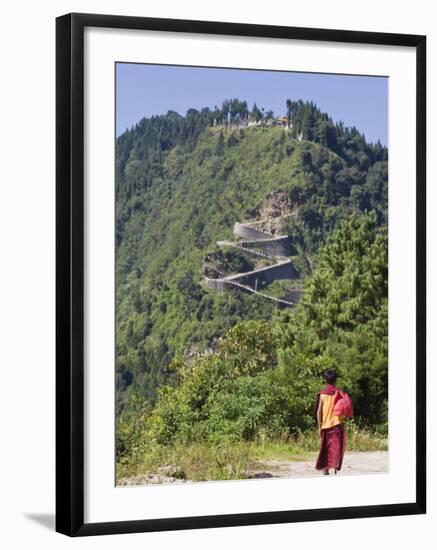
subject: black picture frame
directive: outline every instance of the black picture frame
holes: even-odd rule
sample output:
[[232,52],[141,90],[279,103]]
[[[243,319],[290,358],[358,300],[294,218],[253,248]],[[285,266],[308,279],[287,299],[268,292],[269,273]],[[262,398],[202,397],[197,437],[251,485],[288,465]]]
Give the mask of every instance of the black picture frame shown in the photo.
[[[426,36],[244,24],[73,13],[56,19],[56,231],[56,531],[71,536],[78,536],[281,523],[419,514],[426,511],[426,299],[426,61]],[[416,86],[416,225],[416,343],[416,498],[414,502],[336,508],[152,519],[98,523],[84,523],[84,31],[85,27],[98,27],[271,38],[400,46],[415,49],[417,63]]]

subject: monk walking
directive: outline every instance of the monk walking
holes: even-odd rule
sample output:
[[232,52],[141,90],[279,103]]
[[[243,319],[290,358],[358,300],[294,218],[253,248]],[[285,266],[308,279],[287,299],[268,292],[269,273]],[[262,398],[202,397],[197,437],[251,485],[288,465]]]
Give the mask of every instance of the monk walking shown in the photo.
[[333,469],[335,474],[341,469],[344,453],[346,440],[344,426],[344,417],[334,415],[334,407],[336,402],[340,396],[341,390],[335,386],[337,375],[335,371],[330,369],[325,371],[324,378],[326,382],[326,386],[318,394],[316,405],[318,427],[320,438],[320,449],[315,468],[318,470],[322,470],[324,475],[329,475],[329,470]]

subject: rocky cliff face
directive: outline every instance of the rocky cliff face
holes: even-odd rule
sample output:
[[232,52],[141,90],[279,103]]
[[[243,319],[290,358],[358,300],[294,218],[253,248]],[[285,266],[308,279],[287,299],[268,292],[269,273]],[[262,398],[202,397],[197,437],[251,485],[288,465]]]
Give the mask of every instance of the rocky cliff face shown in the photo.
[[280,233],[283,228],[283,218],[294,215],[296,212],[296,207],[292,203],[289,194],[283,191],[273,191],[254,209],[250,212],[251,218],[257,223],[257,227],[274,235]]

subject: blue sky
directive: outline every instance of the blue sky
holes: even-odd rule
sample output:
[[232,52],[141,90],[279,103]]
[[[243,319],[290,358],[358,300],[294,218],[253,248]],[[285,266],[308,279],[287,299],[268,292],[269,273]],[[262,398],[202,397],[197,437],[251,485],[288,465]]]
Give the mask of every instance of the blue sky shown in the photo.
[[189,108],[198,108],[220,106],[223,100],[235,97],[248,102],[250,109],[255,101],[259,107],[274,111],[275,115],[285,114],[285,103],[288,98],[294,100],[301,99],[315,102],[322,111],[326,112],[336,121],[342,120],[346,126],[356,126],[360,132],[364,133],[368,141],[375,142],[379,140],[386,145],[388,141],[388,79],[379,77],[248,70],[116,63],[116,130],[117,136],[137,123],[141,118],[164,113],[172,109],[183,116]]

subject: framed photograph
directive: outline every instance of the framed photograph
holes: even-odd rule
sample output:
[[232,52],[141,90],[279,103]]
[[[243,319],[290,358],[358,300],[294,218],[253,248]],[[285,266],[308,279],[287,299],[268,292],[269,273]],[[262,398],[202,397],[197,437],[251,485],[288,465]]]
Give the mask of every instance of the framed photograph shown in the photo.
[[57,86],[57,281],[56,530],[70,536],[202,528],[426,513],[425,386],[425,70],[425,36],[69,13],[56,19]]

